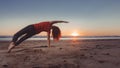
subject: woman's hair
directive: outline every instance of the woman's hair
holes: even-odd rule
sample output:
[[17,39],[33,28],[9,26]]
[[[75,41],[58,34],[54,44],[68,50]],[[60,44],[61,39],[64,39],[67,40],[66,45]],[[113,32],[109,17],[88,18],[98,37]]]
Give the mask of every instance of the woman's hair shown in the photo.
[[61,35],[61,29],[60,31],[59,27],[55,26],[52,26],[52,35],[54,40],[58,41],[60,39]]

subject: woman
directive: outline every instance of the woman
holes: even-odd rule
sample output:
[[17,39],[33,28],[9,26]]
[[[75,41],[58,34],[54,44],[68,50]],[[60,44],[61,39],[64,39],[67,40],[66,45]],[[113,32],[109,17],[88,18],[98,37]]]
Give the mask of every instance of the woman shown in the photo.
[[57,26],[53,26],[53,24],[60,23],[69,23],[66,21],[45,21],[47,22],[42,22],[35,24],[29,25],[16,33],[13,37],[12,41],[9,46],[8,48],[8,52],[12,52],[11,51],[14,47],[18,45],[25,40],[33,36],[34,35],[35,35],[43,31],[47,32],[48,38],[48,47],[50,47],[50,36],[51,30],[52,28],[52,33],[54,41],[55,40],[59,40],[60,36],[61,36],[61,32],[59,28]]

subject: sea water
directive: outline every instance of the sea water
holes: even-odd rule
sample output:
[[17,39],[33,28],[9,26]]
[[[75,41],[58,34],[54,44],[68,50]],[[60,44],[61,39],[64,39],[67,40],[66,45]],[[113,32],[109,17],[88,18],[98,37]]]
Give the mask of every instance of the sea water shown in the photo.
[[[90,40],[95,39],[120,39],[120,36],[82,36],[76,37],[66,36],[68,37],[63,37],[59,40],[73,40],[74,39],[79,40],[83,40],[92,39]],[[0,37],[0,41],[11,41],[12,40],[12,36],[3,36],[5,37]],[[33,37],[28,39],[26,40],[47,40],[47,37]],[[51,37],[51,39],[52,39],[52,38]]]

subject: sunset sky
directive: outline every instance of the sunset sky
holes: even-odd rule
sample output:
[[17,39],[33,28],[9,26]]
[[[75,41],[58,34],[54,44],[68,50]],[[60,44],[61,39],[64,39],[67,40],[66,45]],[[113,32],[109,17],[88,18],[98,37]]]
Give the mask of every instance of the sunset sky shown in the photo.
[[[57,24],[55,25],[59,26],[62,31],[62,35],[70,35],[74,32],[76,32],[80,34],[78,35],[85,36],[103,36],[119,35],[120,37],[120,0],[0,0],[0,35],[12,35],[24,27],[30,24],[31,24],[43,21],[59,20],[63,20],[71,22],[67,24]],[[45,33],[43,33],[39,35],[45,35]]]

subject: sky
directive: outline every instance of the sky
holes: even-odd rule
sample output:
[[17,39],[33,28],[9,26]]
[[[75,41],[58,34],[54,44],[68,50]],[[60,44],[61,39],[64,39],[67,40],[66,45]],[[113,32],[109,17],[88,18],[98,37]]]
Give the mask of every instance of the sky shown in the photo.
[[[55,25],[59,26],[62,32],[62,35],[69,35],[74,32],[76,32],[80,34],[78,35],[85,36],[111,36],[115,35],[120,36],[120,0],[0,0],[0,35],[13,35],[18,31],[27,25],[37,23],[43,21],[62,20],[69,21],[69,23],[67,24],[57,24]],[[44,33],[38,34],[41,35],[46,35],[46,33],[42,32]]]

